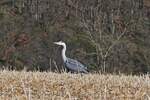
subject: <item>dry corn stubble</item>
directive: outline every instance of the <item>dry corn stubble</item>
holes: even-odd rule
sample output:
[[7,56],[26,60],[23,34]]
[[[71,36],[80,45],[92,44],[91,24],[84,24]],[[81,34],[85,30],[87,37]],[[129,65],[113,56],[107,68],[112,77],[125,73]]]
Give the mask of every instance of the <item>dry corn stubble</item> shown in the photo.
[[150,98],[150,79],[149,75],[138,76],[134,76],[128,75],[130,76],[120,75],[112,75],[92,74],[88,74],[81,76],[80,74],[60,73],[62,74],[57,73],[47,72],[27,72],[21,71],[23,72],[9,71],[1,71],[0,74],[0,100],[149,100]]

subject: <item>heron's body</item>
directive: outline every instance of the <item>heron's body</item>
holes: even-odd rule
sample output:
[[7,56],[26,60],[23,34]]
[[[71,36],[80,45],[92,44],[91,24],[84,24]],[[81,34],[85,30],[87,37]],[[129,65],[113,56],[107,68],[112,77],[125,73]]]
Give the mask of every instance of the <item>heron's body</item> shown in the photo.
[[64,62],[66,69],[72,72],[83,73],[88,73],[87,68],[88,67],[86,67],[82,64],[76,60],[68,58],[68,56],[67,58],[65,54],[66,50],[66,44],[64,42],[60,41],[59,42],[55,42],[55,44],[63,46],[62,53],[62,58]]
[[67,57],[67,61],[65,63],[66,68],[70,70],[68,71],[74,72],[87,73],[89,73],[87,71],[87,67],[86,67],[82,64],[76,60],[68,58]]

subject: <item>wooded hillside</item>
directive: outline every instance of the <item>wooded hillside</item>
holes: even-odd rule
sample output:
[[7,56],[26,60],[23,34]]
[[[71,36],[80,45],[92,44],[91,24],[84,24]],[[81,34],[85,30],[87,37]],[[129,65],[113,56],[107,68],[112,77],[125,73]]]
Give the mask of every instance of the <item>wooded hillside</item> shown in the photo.
[[58,66],[59,72],[62,68],[62,60],[60,56],[60,51],[62,49],[54,45],[53,42],[61,40],[67,43],[67,56],[72,58],[77,59],[86,65],[92,71],[96,71],[116,73],[145,73],[150,72],[150,0],[0,0],[0,65],[1,69],[13,69],[20,70],[24,69],[31,70],[57,70],[56,66]]

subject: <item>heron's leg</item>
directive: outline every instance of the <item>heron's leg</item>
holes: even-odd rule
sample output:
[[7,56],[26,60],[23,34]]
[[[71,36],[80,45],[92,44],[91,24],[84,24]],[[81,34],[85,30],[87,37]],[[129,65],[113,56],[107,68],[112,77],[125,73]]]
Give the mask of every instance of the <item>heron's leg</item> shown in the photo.
[[65,72],[69,73],[67,72],[71,71],[67,68],[65,68]]

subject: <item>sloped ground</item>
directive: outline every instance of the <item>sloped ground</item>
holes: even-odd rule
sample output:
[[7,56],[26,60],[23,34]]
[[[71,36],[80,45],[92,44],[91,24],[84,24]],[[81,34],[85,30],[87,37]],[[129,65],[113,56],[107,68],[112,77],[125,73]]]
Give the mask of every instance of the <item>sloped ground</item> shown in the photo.
[[90,74],[85,75],[75,74],[71,74],[63,73],[63,74],[48,72],[27,72],[5,71],[1,71],[0,74],[0,100],[149,100],[150,98],[150,79],[149,75],[141,76],[134,76],[114,75],[110,75]]

